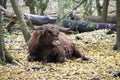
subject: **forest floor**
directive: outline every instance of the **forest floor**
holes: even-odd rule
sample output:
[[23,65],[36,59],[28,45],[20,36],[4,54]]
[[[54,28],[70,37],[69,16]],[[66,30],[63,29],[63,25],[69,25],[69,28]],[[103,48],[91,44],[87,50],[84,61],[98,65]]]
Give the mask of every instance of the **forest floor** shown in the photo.
[[[28,52],[27,50],[27,46],[24,40],[23,36],[21,32],[17,30],[18,31],[14,31],[10,34],[6,32],[4,33],[5,35],[5,41],[6,47],[9,53],[14,57],[20,61],[24,65],[16,65],[8,64],[4,66],[0,66],[0,80],[118,80],[120,79],[119,77],[115,77],[113,76],[116,71],[120,71],[120,52],[115,51],[114,52],[113,47],[115,44],[116,38],[116,34],[106,35],[107,30],[100,30],[89,32],[82,33],[78,34],[74,34],[68,35],[74,42],[79,48],[81,52],[82,52],[88,57],[92,58],[95,61],[93,62],[82,61],[81,59],[67,60],[67,62],[61,63],[51,63],[33,62],[28,62],[27,59]],[[79,36],[81,40],[77,40],[76,41],[75,36]]]

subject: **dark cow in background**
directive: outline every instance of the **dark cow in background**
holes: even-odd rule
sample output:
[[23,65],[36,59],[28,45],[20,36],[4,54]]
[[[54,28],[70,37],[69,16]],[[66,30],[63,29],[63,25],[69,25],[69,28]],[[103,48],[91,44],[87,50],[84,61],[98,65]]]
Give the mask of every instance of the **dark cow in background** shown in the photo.
[[67,60],[65,59],[71,59],[72,57],[81,58],[84,60],[92,60],[88,58],[87,58],[80,52],[78,47],[63,33],[61,32],[59,32],[58,26],[50,24],[45,24],[47,25],[43,25],[41,28],[41,30],[37,30],[33,32],[33,34],[30,39],[28,45],[28,49],[29,53],[28,57],[28,61],[38,61],[53,62],[58,62],[62,63],[63,62]]

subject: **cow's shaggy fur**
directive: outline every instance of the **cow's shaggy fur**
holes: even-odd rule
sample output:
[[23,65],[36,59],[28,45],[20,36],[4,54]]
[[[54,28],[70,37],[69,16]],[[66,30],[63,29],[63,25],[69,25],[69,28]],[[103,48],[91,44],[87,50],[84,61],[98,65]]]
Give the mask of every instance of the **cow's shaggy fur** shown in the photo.
[[63,62],[67,60],[65,59],[69,59],[73,57],[80,58],[82,58],[84,60],[89,60],[89,58],[87,58],[80,52],[78,47],[76,47],[76,46],[64,33],[60,32],[59,31],[59,30],[56,25],[48,24],[44,25],[43,24],[42,30],[37,30],[33,32],[33,34],[30,39],[28,45],[28,50],[30,54],[28,56],[28,60],[31,61],[42,61],[40,60],[47,62]]

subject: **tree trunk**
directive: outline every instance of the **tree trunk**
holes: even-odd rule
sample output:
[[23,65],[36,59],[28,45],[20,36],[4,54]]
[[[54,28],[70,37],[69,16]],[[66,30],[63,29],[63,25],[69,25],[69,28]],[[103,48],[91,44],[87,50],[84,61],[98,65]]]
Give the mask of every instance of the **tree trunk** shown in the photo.
[[5,47],[4,40],[3,29],[4,31],[2,23],[2,14],[0,10],[0,64],[2,65],[6,65],[4,64],[9,63],[18,64],[19,62],[19,61],[13,58],[8,52]]
[[4,8],[8,8],[6,7],[7,1],[7,0],[0,0],[1,3]]
[[116,0],[116,11],[117,21],[116,26],[117,24],[117,34],[116,43],[114,47],[114,50],[116,50],[120,51],[120,0]]
[[65,0],[58,0],[58,10],[57,15],[58,13],[57,17],[57,21],[55,22],[59,25],[62,25],[60,23],[62,22],[60,21],[64,15],[64,10]]
[[31,14],[36,14],[35,7],[35,2],[36,4],[35,0],[25,0],[26,7],[27,6],[28,6]]
[[104,0],[102,10],[102,22],[106,22],[107,20],[107,14],[108,10],[109,0]]
[[[92,15],[92,1],[94,0],[88,0],[84,2],[83,5],[84,12],[83,13],[83,18],[85,19],[86,16],[88,16]],[[83,1],[84,0],[82,0],[82,1]]]
[[22,14],[19,9],[17,4],[15,3],[18,1],[14,0],[10,0],[14,11],[18,20],[19,21],[20,21],[21,28],[20,26],[20,28],[24,36],[26,42],[28,42],[30,37],[30,34],[27,28],[27,26],[24,19]]
[[49,2],[49,0],[40,0],[40,2],[37,6],[38,15],[44,15],[44,11],[45,11]]
[[101,16],[102,15],[101,11],[101,7],[102,8],[100,4],[100,0],[96,0],[96,3],[98,16]]
[[91,16],[93,12],[92,9],[92,4],[93,6],[92,2],[93,4],[93,0],[89,0],[88,7],[88,12],[89,14],[87,15]]

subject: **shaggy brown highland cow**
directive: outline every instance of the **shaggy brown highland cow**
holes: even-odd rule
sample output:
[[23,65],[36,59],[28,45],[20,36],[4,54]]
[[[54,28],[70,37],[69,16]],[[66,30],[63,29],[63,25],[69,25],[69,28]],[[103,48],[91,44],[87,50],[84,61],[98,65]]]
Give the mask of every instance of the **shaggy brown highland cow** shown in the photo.
[[64,33],[60,32],[58,26],[50,24],[45,24],[47,25],[43,25],[41,28],[41,30],[36,30],[31,37],[28,44],[28,50],[30,54],[28,56],[28,61],[42,61],[40,60],[47,62],[61,62],[61,63],[65,61],[67,60],[65,59],[69,59],[73,57],[80,58],[82,58],[84,60],[89,60],[89,58],[86,58],[81,52],[80,54],[79,48],[76,47],[76,46]]

